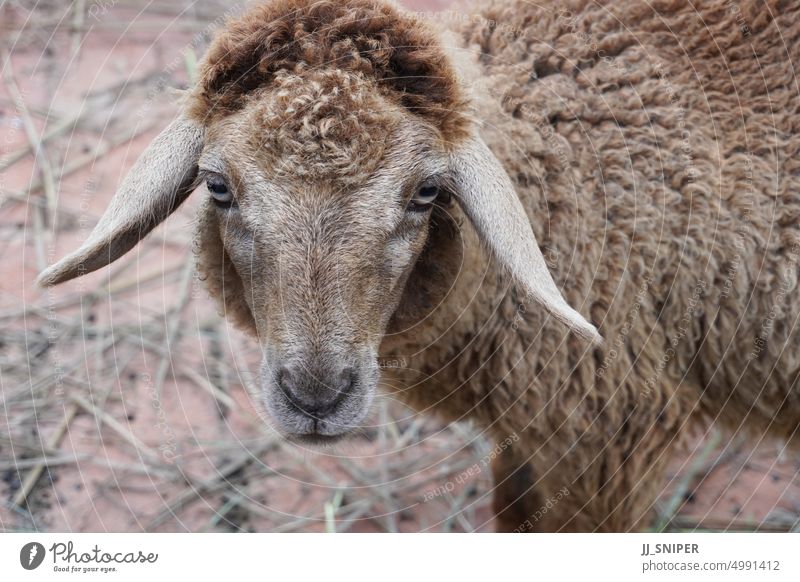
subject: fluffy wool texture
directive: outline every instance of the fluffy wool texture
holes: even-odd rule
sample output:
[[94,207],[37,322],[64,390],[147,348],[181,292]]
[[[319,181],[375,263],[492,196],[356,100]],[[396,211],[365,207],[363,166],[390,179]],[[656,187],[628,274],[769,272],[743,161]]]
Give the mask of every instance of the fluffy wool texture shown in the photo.
[[[446,301],[434,307],[424,323],[385,342],[385,353],[403,357],[408,367],[391,371],[398,397],[421,411],[434,411],[449,420],[471,419],[500,441],[514,434],[520,437],[495,463],[496,502],[502,529],[569,530],[633,530],[645,525],[661,487],[670,451],[711,419],[731,429],[796,440],[800,413],[797,282],[800,253],[800,101],[792,64],[800,58],[800,6],[795,2],[743,0],[739,2],[666,0],[646,4],[635,0],[544,2],[501,0],[483,5],[479,17],[452,22],[459,40],[450,58],[430,26],[379,2],[314,2],[283,0],[269,3],[228,26],[212,46],[190,108],[198,121],[229,115],[274,89],[262,110],[266,137],[284,157],[311,155],[308,171],[347,174],[371,147],[354,130],[390,122],[358,111],[364,100],[380,98],[425,118],[449,140],[458,141],[471,111],[484,118],[483,136],[514,181],[554,277],[568,302],[597,325],[607,342],[603,347],[589,347],[531,303],[490,263],[466,220],[460,230],[465,256]],[[252,330],[233,272],[228,272],[209,217],[201,222],[200,260],[213,294],[221,296],[224,282],[235,289],[223,302],[236,320]],[[453,271],[448,254],[435,249],[426,255],[428,272]],[[538,521],[530,518],[563,487],[569,492]]]
[[[360,0],[344,2],[309,0],[276,0],[256,7],[239,19],[228,23],[223,34],[217,37],[204,60],[201,77],[192,102],[191,112],[197,119],[206,120],[227,116],[240,109],[250,100],[260,98],[262,90],[278,78],[332,68],[370,82],[376,92],[431,122],[452,139],[463,134],[465,121],[462,115],[463,100],[451,66],[432,31],[419,23],[418,19],[402,12],[389,3]],[[309,87],[296,87],[300,96]]]
[[274,176],[280,177],[287,173],[308,179],[323,179],[329,177],[346,186],[350,180],[358,180],[367,172],[373,171],[383,155],[384,140],[374,138],[378,135],[385,134],[396,126],[399,118],[390,111],[384,111],[381,99],[374,94],[372,85],[360,75],[333,69],[325,69],[296,74],[279,71],[273,80],[269,93],[253,112],[254,124],[264,130],[253,137],[259,140],[258,147],[269,156]]

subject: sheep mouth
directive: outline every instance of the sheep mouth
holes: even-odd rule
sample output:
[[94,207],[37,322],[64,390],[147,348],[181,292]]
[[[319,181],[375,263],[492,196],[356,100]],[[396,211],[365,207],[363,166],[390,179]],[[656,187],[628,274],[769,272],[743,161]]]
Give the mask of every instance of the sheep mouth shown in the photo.
[[266,409],[275,427],[287,440],[307,445],[330,445],[342,440],[359,428],[369,411],[373,397],[374,388],[359,385],[357,390],[351,391],[338,401],[335,406],[319,411],[303,409],[284,394],[279,387],[273,385],[266,389],[264,400]]
[[[278,425],[277,429],[288,441],[306,445],[332,445],[345,439],[359,428],[359,422],[367,415],[367,408],[362,413],[354,417],[320,419],[308,414],[295,412],[291,417],[284,414],[279,416],[270,411],[273,421]],[[268,410],[272,408],[268,405]]]
[[284,434],[284,436],[288,441],[299,445],[326,448],[341,442],[347,438],[351,433],[347,432],[331,436],[318,433],[296,434]]

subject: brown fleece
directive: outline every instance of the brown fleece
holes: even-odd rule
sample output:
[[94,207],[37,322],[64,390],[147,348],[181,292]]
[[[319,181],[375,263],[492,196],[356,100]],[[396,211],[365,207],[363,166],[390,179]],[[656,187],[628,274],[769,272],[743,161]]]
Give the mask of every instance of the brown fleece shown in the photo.
[[237,111],[262,88],[270,86],[280,72],[298,75],[318,69],[332,69],[369,79],[380,94],[429,121],[439,129],[446,140],[453,140],[463,135],[466,123],[461,114],[463,102],[454,72],[431,30],[411,15],[401,12],[388,3],[367,0],[339,1],[297,0],[276,0],[256,7],[240,18],[229,23],[210,48],[201,69],[201,75],[190,110],[195,118],[205,122]]

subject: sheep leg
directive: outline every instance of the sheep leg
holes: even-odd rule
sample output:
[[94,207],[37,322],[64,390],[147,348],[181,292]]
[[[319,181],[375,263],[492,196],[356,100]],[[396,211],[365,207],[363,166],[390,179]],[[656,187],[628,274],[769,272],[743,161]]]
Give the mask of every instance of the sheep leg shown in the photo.
[[495,483],[493,505],[497,532],[623,532],[638,531],[648,526],[652,516],[652,509],[664,483],[664,475],[669,456],[666,451],[675,441],[671,438],[657,439],[651,434],[649,439],[638,439],[632,454],[626,443],[610,443],[598,454],[597,446],[579,443],[566,454],[556,454],[553,458],[559,460],[548,462],[540,459],[532,463],[514,449],[509,448],[492,461],[492,470]]
[[492,461],[492,471],[495,484],[493,502],[493,511],[496,517],[496,532],[524,532],[529,530],[526,524],[541,504],[539,492],[534,487],[535,480],[531,464],[518,456],[512,450],[508,449]]
[[631,532],[646,529],[652,521],[654,504],[664,487],[666,468],[669,458],[666,450],[672,446],[669,442],[641,439],[632,450],[619,443],[610,443],[599,455],[596,447],[574,448],[557,464],[541,475],[547,475],[540,487],[543,497],[541,504],[530,520],[532,531],[561,532]]

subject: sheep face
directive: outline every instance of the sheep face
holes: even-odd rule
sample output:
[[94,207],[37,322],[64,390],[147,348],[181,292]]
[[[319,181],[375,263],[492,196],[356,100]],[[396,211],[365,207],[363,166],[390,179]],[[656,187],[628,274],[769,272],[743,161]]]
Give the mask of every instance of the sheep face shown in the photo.
[[[198,160],[199,176],[206,184],[201,256],[225,255],[230,279],[219,283],[222,294],[242,295],[263,353],[260,397],[278,428],[291,437],[319,440],[333,439],[360,425],[367,413],[379,380],[377,351],[410,275],[428,240],[430,216],[448,207],[448,156],[434,128],[391,105],[338,72],[330,73],[338,83],[329,87],[328,73],[317,73],[309,80],[289,79],[236,114],[208,125],[204,149]],[[221,271],[218,265],[206,271],[209,278],[218,277]]]

